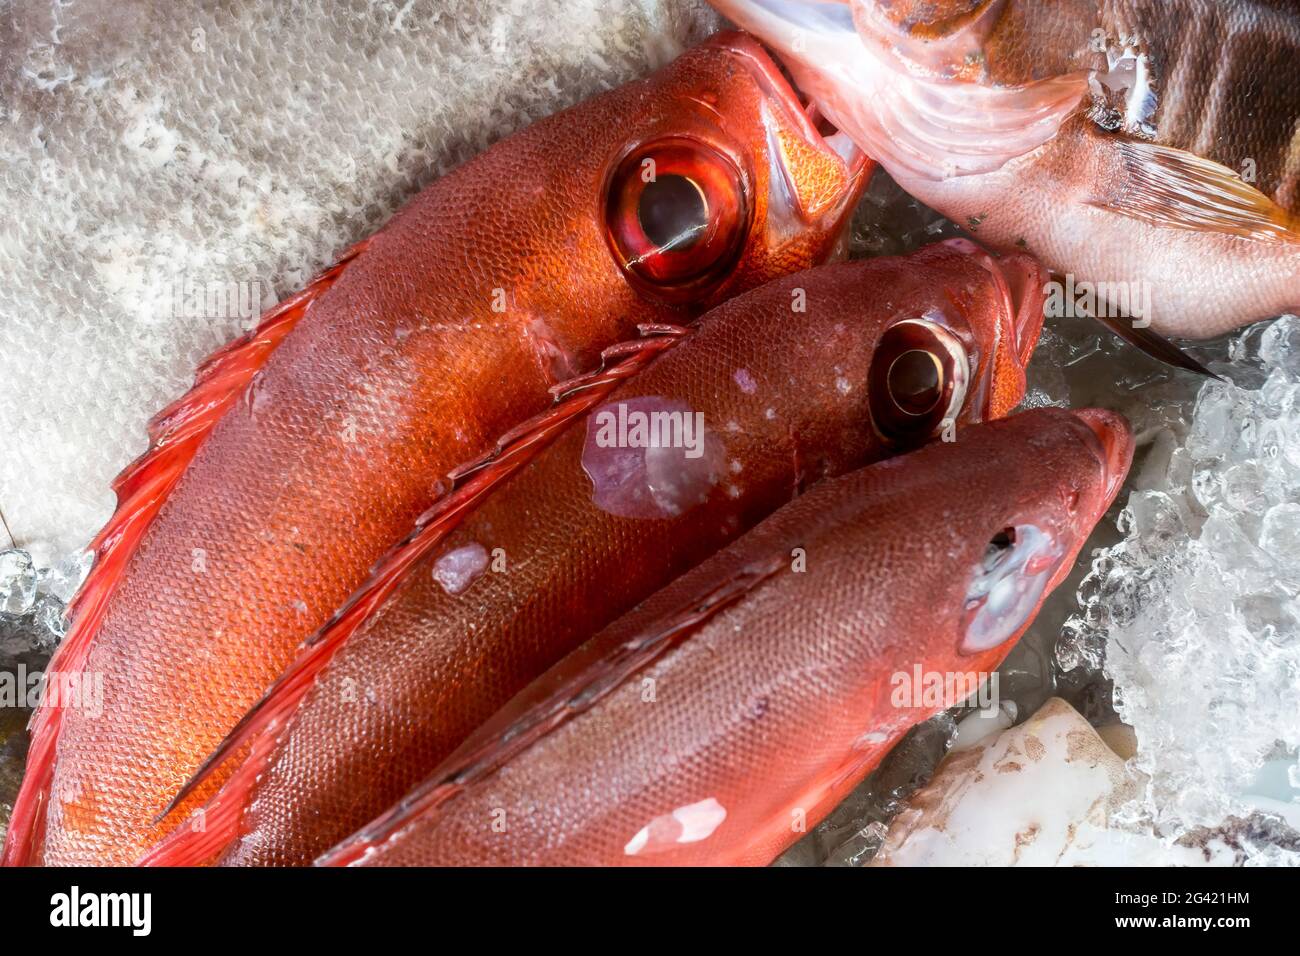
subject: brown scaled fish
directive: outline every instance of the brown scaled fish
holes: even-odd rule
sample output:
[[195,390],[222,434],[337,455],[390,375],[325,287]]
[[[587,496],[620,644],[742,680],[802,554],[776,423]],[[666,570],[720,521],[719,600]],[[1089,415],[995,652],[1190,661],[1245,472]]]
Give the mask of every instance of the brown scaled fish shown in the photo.
[[1161,333],[1202,338],[1300,306],[1300,8],[1291,0],[714,0],[712,5],[771,45],[782,56],[806,94],[910,193],[997,247],[1024,247],[1065,278],[1057,306],[1095,315],[1129,338],[1146,325]]
[[[829,812],[912,726],[968,697],[1000,662],[1061,578],[1116,492],[1129,465],[1132,442],[1124,419],[1107,411],[1043,409],[963,430],[955,443],[940,443],[823,483],[611,626],[517,697],[396,808],[323,857],[335,865],[766,865]],[[943,687],[942,701],[915,684],[918,672],[923,684]]]
[[658,73],[538,122],[431,185],[320,279],[268,315],[253,334],[214,356],[201,369],[194,389],[151,423],[152,449],[117,479],[118,510],[95,542],[96,566],[76,601],[72,627],[52,666],[51,683],[102,679],[103,708],[42,706],[34,720],[27,773],[8,832],[4,863],[127,864],[172,827],[155,819],[185,781],[294,657],[294,652],[366,578],[369,569],[437,498],[448,470],[488,449],[499,434],[549,406],[553,384],[593,367],[605,347],[631,337],[640,323],[685,323],[722,298],[824,260],[836,246],[861,185],[864,160],[844,139],[819,135],[775,65],[752,38],[726,33],[688,52]]
[[1006,414],[1024,395],[1024,367],[1041,328],[1043,272],[1023,253],[996,260],[964,240],[951,240],[906,257],[837,264],[774,282],[719,306],[651,366],[596,402],[591,413],[462,519],[438,512],[341,617],[318,637],[213,763],[251,741],[254,753],[193,824],[184,824],[146,861],[153,864],[200,863],[223,851],[226,864],[304,865],[393,804],[515,693],[599,629],[749,528],[812,482],[876,460],[965,423]]

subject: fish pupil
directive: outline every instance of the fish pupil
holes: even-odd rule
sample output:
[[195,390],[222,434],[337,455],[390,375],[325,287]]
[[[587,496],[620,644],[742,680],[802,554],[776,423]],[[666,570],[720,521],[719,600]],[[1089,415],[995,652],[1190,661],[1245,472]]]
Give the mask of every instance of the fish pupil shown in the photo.
[[918,416],[929,412],[940,400],[942,392],[942,370],[936,357],[929,351],[913,348],[894,359],[888,374],[888,384],[890,395],[895,404],[905,413]]
[[682,249],[690,246],[703,234],[708,224],[707,208],[703,194],[695,183],[687,177],[667,173],[646,184],[638,203],[638,219],[645,236],[659,249]]

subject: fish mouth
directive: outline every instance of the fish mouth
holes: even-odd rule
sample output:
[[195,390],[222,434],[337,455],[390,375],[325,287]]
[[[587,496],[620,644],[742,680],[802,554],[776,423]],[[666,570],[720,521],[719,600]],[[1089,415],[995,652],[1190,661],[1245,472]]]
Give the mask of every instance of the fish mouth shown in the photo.
[[837,128],[799,88],[789,71],[778,63],[766,47],[752,35],[741,31],[727,31],[710,38],[706,43],[736,57],[751,73],[767,96],[782,107],[791,122],[810,145],[838,157],[846,167],[849,192],[869,167],[870,159],[851,137]]
[[1050,274],[1049,270],[1032,255],[1021,252],[995,254],[969,239],[957,237],[942,241],[942,245],[975,259],[992,277],[1003,303],[1001,333],[1009,337],[1012,352],[1022,372],[1028,364],[1039,339],[1044,320],[1044,306]]
[[1072,409],[1071,414],[1087,428],[1087,442],[1097,459],[1102,472],[1105,491],[1096,515],[1090,516],[1094,522],[1112,504],[1131,465],[1135,444],[1131,428],[1124,416],[1107,410],[1096,408]]
[[1012,321],[1012,332],[1015,351],[1021,367],[1027,366],[1040,335],[1044,319],[1044,306],[1050,274],[1046,267],[1035,258],[1027,253],[1008,253],[997,258],[994,263],[1004,278],[1007,308]]
[[1069,409],[1076,426],[1076,432],[1095,457],[1101,473],[1103,493],[1095,508],[1076,514],[1070,532],[1075,540],[1069,552],[1069,558],[1061,563],[1049,587],[1053,590],[1068,576],[1079,553],[1098,522],[1114,501],[1130,468],[1135,447],[1135,443],[1131,427],[1123,415],[1100,408]]

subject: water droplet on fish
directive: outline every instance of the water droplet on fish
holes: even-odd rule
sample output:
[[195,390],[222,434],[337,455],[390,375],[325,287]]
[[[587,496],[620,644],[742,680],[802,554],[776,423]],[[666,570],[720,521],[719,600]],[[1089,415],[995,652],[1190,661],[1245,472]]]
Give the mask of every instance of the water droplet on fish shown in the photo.
[[432,576],[448,594],[457,595],[464,591],[481,575],[488,565],[488,554],[484,547],[476,542],[452,550],[441,556],[434,565]]
[[539,367],[552,385],[571,379],[581,371],[581,363],[578,356],[564,344],[552,328],[543,319],[537,318],[523,326],[525,337],[533,353]]
[[641,854],[667,851],[682,845],[698,842],[710,837],[724,821],[727,814],[725,809],[715,798],[711,797],[704,800],[677,808],[670,813],[655,818],[634,835],[624,847],[625,854],[631,856]]
[[260,369],[251,379],[245,391],[244,396],[245,405],[251,416],[255,418],[269,407],[270,399],[263,386],[263,374]]

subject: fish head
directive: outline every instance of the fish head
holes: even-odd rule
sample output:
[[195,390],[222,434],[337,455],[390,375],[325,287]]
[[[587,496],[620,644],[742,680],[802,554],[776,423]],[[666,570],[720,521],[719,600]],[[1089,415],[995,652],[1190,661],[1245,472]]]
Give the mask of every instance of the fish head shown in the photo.
[[1048,5],[1020,0],[710,0],[720,12],[771,47],[821,112],[899,180],[937,180],[992,171],[1048,142],[1089,93],[1089,67],[1106,60],[1093,50],[1090,28],[1096,21],[1095,7],[1084,0],[1066,0]]
[[966,433],[964,440],[976,440],[963,478],[970,476],[972,486],[962,493],[952,494],[951,481],[943,508],[946,561],[948,627],[943,629],[932,653],[950,663],[949,670],[991,671],[1034,619],[1047,595],[1067,577],[1083,544],[1115,498],[1131,463],[1134,443],[1128,422],[1119,414],[1095,408],[1075,410],[1044,408],[1016,415]]
[[870,411],[876,433],[898,444],[915,444],[909,439],[922,433],[941,436],[961,426],[1005,416],[1023,399],[1026,386],[1026,367],[1041,332],[1047,271],[1035,258],[1023,252],[997,256],[964,239],[949,239],[923,249],[898,262],[906,271],[894,294],[876,306],[884,311],[882,329],[873,355],[868,379]]
[[643,82],[636,109],[620,123],[621,140],[606,166],[603,215],[609,247],[629,282],[644,296],[705,309],[737,292],[825,261],[843,248],[842,239],[872,165],[848,136],[817,125],[780,69],[753,37],[732,31],[713,36]]

